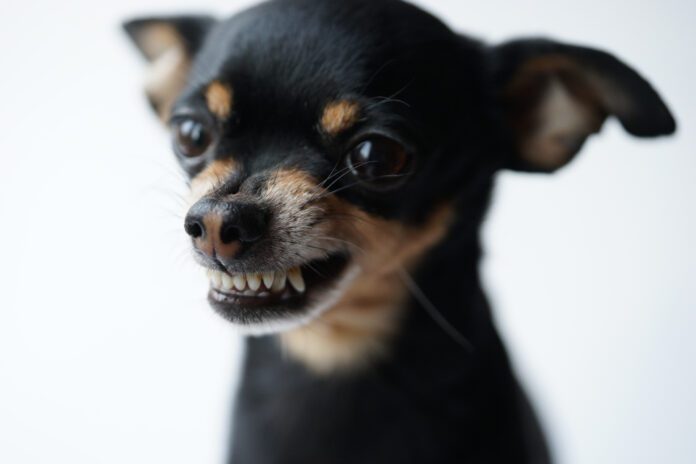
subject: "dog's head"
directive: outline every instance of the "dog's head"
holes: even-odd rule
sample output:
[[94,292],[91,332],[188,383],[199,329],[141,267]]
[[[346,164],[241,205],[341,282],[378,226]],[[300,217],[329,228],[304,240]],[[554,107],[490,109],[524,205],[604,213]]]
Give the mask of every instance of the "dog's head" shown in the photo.
[[605,52],[543,40],[522,40],[491,48],[456,34],[432,16],[404,2],[365,0],[282,0],[265,3],[224,21],[198,16],[138,19],[127,23],[125,28],[151,65],[147,90],[152,106],[171,130],[176,156],[190,178],[192,203],[184,224],[198,259],[211,277],[210,303],[224,316],[253,333],[276,331],[308,322],[359,288],[366,307],[377,294],[390,295],[393,274],[415,265],[424,253],[445,236],[454,218],[478,224],[493,174],[503,168],[549,173],[569,163],[589,135],[598,131],[607,117],[615,116],[630,134],[647,137],[673,133],[676,123],[652,87],[632,69]]

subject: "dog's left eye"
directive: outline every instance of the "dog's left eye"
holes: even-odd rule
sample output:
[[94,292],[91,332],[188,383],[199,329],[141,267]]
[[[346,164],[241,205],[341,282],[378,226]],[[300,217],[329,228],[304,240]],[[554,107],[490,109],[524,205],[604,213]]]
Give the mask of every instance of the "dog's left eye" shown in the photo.
[[407,176],[412,157],[411,152],[399,142],[385,136],[377,135],[365,139],[356,145],[349,153],[346,161],[353,174],[365,184],[375,188],[392,188],[400,184],[403,179]]
[[175,148],[182,157],[193,158],[200,156],[206,152],[212,143],[213,139],[212,133],[204,123],[195,119],[189,118],[174,121],[173,126]]

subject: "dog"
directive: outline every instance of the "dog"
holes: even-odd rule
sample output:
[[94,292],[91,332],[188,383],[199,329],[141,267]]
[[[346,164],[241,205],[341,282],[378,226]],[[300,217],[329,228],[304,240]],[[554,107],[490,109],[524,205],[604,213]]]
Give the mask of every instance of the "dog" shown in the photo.
[[627,132],[640,138],[673,134],[676,120],[651,85],[622,61],[602,51],[540,38],[523,39],[492,46],[457,33],[420,8],[397,0],[276,0],[260,4],[223,21],[206,16],[145,17],[126,22],[125,29],[149,64],[146,92],[152,107],[172,134],[175,156],[190,180],[191,202],[184,223],[196,259],[209,274],[211,307],[246,334],[246,357],[234,414],[229,462],[236,464],[359,463],[545,463],[552,462],[540,425],[514,374],[479,280],[480,232],[498,172],[506,169],[547,175],[567,165],[608,117],[616,117]]

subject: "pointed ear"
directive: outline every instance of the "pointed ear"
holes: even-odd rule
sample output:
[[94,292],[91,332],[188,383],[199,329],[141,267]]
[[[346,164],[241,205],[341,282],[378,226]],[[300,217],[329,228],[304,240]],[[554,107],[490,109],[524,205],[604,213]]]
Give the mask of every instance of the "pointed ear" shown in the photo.
[[177,16],[175,17],[162,17],[140,18],[127,21],[123,25],[126,32],[148,63],[148,69],[145,87],[146,94],[153,108],[162,119],[166,119],[168,113],[172,105],[183,89],[191,64],[192,58],[202,45],[207,34],[215,23],[214,18],[207,16]]
[[615,115],[627,132],[638,137],[652,137],[672,134],[677,126],[669,110],[651,85],[632,69],[608,53],[588,48],[567,45],[547,40],[536,39],[510,42],[493,49],[494,72],[499,100],[502,105],[505,122],[511,130],[512,142],[510,168],[524,171],[539,172],[552,172],[569,163],[582,147],[588,136],[599,131],[607,117]]

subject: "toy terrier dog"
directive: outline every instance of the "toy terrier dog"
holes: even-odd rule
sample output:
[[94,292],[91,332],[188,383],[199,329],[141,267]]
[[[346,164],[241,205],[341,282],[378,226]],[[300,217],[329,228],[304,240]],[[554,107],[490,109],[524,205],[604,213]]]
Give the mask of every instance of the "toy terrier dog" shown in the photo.
[[127,22],[125,29],[149,63],[148,96],[152,106],[171,132],[175,155],[190,179],[191,201],[184,225],[197,260],[209,274],[211,306],[248,335],[245,366],[235,409],[229,462],[236,464],[379,463],[548,463],[550,459],[540,426],[511,367],[481,287],[478,269],[481,252],[479,232],[499,170],[551,173],[568,164],[608,117],[616,117],[626,131],[638,137],[669,135],[676,123],[656,91],[636,72],[609,53],[544,39],[527,39],[491,46],[458,34],[421,9],[398,0],[275,0],[258,5],[222,22],[207,16],[152,17]]

